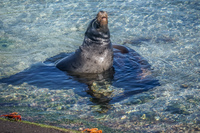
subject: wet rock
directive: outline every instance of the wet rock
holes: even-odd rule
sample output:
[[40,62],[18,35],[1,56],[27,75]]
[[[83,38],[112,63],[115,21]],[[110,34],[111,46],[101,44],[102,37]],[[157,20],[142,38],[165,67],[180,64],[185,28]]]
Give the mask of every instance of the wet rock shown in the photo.
[[186,84],[183,84],[179,87],[183,88],[187,88],[190,87]]
[[122,120],[127,118],[126,114],[125,116],[124,114],[121,118]]
[[146,117],[147,119],[146,114],[143,114],[141,118],[142,119],[146,119]]
[[173,114],[183,114],[187,115],[190,113],[187,111],[186,110],[183,106],[182,108],[179,104],[173,104],[169,106],[166,107],[168,108],[164,111],[169,111]]
[[154,117],[156,121],[160,120],[160,117],[158,116],[156,116]]

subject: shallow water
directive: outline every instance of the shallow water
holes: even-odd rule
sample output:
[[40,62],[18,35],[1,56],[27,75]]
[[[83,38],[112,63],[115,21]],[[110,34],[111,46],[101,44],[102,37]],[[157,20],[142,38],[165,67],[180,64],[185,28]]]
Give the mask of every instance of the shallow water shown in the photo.
[[[12,77],[16,74],[27,78],[20,78],[18,85],[14,80],[8,84],[4,83],[0,83],[0,113],[15,112],[19,112],[25,120],[49,124],[73,129],[97,127],[101,129],[105,132],[149,132],[177,130],[199,130],[200,126],[200,96],[200,17],[200,2],[197,0],[161,1],[163,0],[141,0],[111,1],[101,0],[83,1],[47,0],[15,1],[1,0],[0,6],[0,79]],[[56,88],[51,87],[54,72],[64,82],[64,73],[51,66],[42,67],[44,71],[38,71],[51,74],[43,79],[34,72],[40,70],[43,63],[47,59],[63,52],[68,53],[75,51],[82,43],[87,26],[99,10],[106,10],[109,15],[109,27],[111,34],[112,43],[125,45],[133,49],[148,61],[151,66],[151,76],[152,80],[159,80],[160,85],[139,93],[134,93],[124,98],[124,92],[127,93],[126,84],[130,85],[132,81],[122,81],[129,76],[124,76],[120,73],[118,78],[114,77],[114,83],[120,81],[125,84],[119,87],[115,84],[105,83],[103,87],[107,87],[113,94],[107,97],[112,100],[104,105],[96,102],[94,97],[87,93],[87,85],[71,78],[71,84],[67,83],[66,87],[61,83],[55,82]],[[102,84],[93,84],[93,88],[101,88]],[[25,72],[32,74],[29,78]],[[146,72],[140,77],[150,74]],[[149,85],[144,84],[144,89]],[[133,69],[124,69],[128,71]],[[132,75],[135,71],[130,72]],[[120,72],[120,68],[116,70]]]

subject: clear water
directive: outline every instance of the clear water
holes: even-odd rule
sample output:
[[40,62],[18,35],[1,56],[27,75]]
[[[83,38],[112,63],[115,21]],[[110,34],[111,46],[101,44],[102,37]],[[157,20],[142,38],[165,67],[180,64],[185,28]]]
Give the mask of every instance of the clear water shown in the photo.
[[[107,0],[94,0],[82,1],[76,0],[70,1],[60,0],[32,0],[28,1],[6,0],[1,0],[0,5],[0,78],[3,79],[11,77],[18,73],[19,85],[16,80],[11,83],[0,83],[0,113],[3,114],[9,112],[19,112],[25,120],[54,125],[56,126],[75,129],[96,127],[102,129],[105,133],[122,132],[149,132],[177,130],[199,130],[200,126],[200,37],[200,4],[199,0],[180,0],[176,1],[172,0],[167,1],[159,0],[129,0],[123,1]],[[110,83],[108,88],[113,94],[108,97],[112,99],[109,104],[105,105],[95,103],[95,99],[90,95],[86,93],[87,85],[79,82],[65,75],[60,71],[51,66],[42,67],[44,71],[40,69],[43,63],[47,59],[63,52],[68,53],[75,51],[82,43],[84,37],[84,33],[89,23],[95,16],[99,10],[106,10],[109,15],[109,27],[111,34],[112,43],[125,45],[133,49],[148,61],[151,66],[151,78],[159,80],[160,86],[155,86],[149,90],[123,97],[127,90],[126,85],[117,87]],[[65,88],[63,83],[55,82],[56,88],[50,87],[53,81],[51,79],[55,77],[54,73],[62,80],[67,77],[68,82]],[[37,75],[37,71],[46,73],[50,72],[50,75],[42,79],[40,75]],[[119,74],[119,81],[131,76],[124,76]],[[144,83],[144,88],[148,87],[148,83]],[[101,86],[93,85],[93,87],[101,88]],[[31,74],[28,79],[26,72]],[[24,79],[24,84],[20,79]],[[25,75],[26,78],[20,78]]]

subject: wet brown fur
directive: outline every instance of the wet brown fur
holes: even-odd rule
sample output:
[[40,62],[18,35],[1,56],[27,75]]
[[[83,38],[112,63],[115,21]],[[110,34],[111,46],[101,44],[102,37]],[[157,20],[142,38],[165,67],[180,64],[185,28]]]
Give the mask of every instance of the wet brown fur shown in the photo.
[[100,11],[97,15],[97,21],[99,24],[99,25],[100,28],[98,28],[102,31],[106,31],[108,28],[108,16],[107,12],[103,11]]

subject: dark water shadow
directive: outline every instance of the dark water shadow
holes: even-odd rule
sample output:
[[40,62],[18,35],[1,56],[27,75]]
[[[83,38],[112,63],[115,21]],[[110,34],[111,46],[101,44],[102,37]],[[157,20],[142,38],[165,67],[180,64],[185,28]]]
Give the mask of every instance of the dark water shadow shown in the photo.
[[[107,112],[104,110],[109,110],[111,104],[118,102],[124,99],[133,95],[147,91],[159,85],[159,83],[151,74],[151,67],[149,63],[145,59],[132,49],[129,49],[130,53],[123,54],[116,50],[114,50],[114,61],[113,68],[103,73],[99,74],[89,74],[75,75],[64,72],[56,68],[54,64],[57,60],[70,55],[71,54],[62,53],[48,59],[42,63],[41,62],[33,65],[29,68],[23,71],[11,76],[6,78],[0,79],[0,83],[5,83],[15,85],[19,85],[25,82],[31,85],[37,86],[39,88],[48,88],[52,90],[59,89],[70,89],[74,88],[75,93],[85,97],[90,97],[92,103],[95,104],[100,105],[103,111],[101,112]],[[123,88],[123,94],[119,95],[113,95],[113,90],[109,88],[111,85],[118,88]]]

